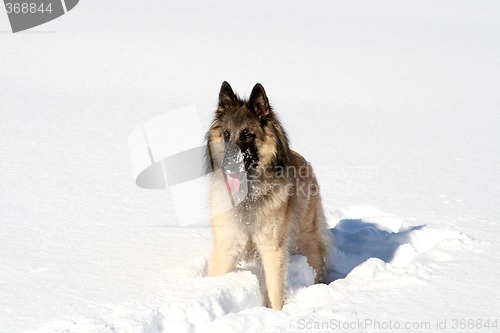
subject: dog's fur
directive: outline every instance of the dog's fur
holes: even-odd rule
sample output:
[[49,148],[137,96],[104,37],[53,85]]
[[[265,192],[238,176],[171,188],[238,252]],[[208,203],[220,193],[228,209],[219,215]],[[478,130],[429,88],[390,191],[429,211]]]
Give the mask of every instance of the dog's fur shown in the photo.
[[219,170],[228,159],[228,149],[224,147],[224,142],[239,146],[243,155],[246,180],[241,180],[248,183],[248,195],[231,209],[219,214],[215,213],[223,196],[227,196],[226,177],[223,172],[214,173],[211,191],[212,221],[212,228],[214,236],[214,247],[209,269],[209,276],[222,275],[234,269],[238,260],[256,257],[261,259],[264,269],[268,298],[268,305],[274,309],[281,309],[283,305],[284,282],[289,254],[299,253],[306,256],[309,264],[317,273],[316,282],[323,282],[326,277],[325,259],[329,239],[317,182],[310,165],[303,157],[289,148],[287,136],[271,107],[262,84],[256,84],[248,100],[242,99],[235,95],[230,85],[224,81],[219,94],[218,107],[210,129],[207,134],[207,164],[213,170]]

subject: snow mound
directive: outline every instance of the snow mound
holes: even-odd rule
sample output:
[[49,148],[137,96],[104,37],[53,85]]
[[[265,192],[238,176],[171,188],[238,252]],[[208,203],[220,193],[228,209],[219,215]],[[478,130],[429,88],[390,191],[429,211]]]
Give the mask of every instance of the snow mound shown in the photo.
[[334,270],[328,277],[332,280],[346,277],[354,269],[370,258],[377,258],[393,267],[404,267],[411,263],[418,255],[427,254],[432,259],[437,261],[450,259],[445,250],[453,251],[460,247],[469,238],[458,231],[429,228],[424,225],[412,226],[407,226],[403,223],[403,219],[395,215],[383,213],[374,207],[352,207],[336,213],[337,219],[330,230],[335,244],[330,254],[333,259]]
[[[199,283],[199,286],[193,285],[192,287],[194,295],[186,294],[184,300],[177,300],[166,306],[155,310],[151,322],[143,332],[155,332],[154,327],[161,328],[158,332],[192,332],[210,322],[227,314],[241,311],[245,309],[262,305],[262,300],[257,279],[252,273],[243,271],[244,272],[234,272],[219,278],[206,277],[208,284],[203,283]],[[199,288],[205,284],[207,288]]]
[[144,309],[140,314],[137,310],[125,310],[134,306],[123,306],[111,305],[115,317],[97,318],[76,317],[71,320],[54,322],[48,324],[37,332],[46,333],[91,333],[126,332],[149,333],[172,332],[180,333],[185,332],[193,332],[211,322],[230,313],[240,312],[245,309],[261,306],[262,302],[258,281],[255,275],[247,271],[240,271],[230,273],[221,277],[191,278],[187,276],[183,284],[184,288],[174,295],[166,296],[159,307],[148,310]]

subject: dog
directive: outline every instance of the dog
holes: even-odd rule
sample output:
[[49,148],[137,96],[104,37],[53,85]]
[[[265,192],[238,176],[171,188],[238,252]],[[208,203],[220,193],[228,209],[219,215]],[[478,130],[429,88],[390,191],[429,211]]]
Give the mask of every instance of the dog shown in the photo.
[[[212,175],[210,194],[210,204],[212,212],[211,223],[214,239],[213,253],[208,268],[208,276],[219,276],[227,273],[235,268],[239,260],[250,260],[257,257],[262,263],[267,291],[265,295],[267,306],[280,311],[284,303],[284,287],[288,257],[292,254],[303,254],[316,273],[316,283],[324,283],[326,276],[326,253],[330,241],[317,181],[311,166],[304,157],[290,149],[287,135],[271,106],[263,86],[257,82],[247,100],[238,97],[227,82],[222,82],[215,116],[206,135],[207,147],[207,166]],[[222,208],[229,200],[231,204],[229,208]]]

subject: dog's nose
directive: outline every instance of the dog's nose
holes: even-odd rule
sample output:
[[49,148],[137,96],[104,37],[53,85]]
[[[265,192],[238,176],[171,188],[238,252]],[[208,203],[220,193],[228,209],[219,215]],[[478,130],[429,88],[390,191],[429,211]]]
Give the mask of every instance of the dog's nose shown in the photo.
[[221,167],[224,172],[228,174],[234,173],[236,172],[240,172],[244,170],[244,165],[243,161],[244,161],[243,155],[238,145],[231,143],[225,143],[224,150],[224,156]]

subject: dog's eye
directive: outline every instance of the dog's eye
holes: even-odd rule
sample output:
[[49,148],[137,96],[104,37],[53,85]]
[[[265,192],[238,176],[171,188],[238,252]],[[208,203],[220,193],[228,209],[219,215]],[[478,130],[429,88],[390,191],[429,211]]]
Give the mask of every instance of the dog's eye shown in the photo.
[[246,129],[243,129],[241,133],[240,134],[240,139],[241,141],[252,142],[254,140],[255,136],[255,134],[251,133]]
[[224,130],[223,133],[224,141],[227,142],[230,140],[230,134],[228,130]]

